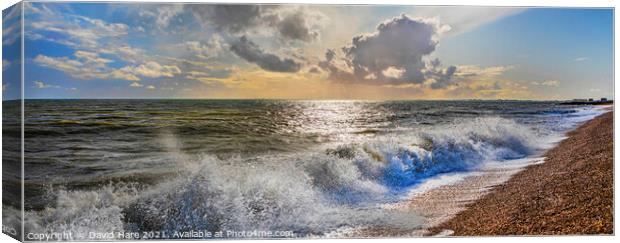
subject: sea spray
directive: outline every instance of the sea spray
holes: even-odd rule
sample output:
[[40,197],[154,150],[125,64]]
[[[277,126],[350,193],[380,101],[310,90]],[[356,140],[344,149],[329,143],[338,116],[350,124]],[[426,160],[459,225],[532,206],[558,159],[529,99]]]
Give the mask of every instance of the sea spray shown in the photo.
[[443,173],[474,170],[487,161],[491,161],[524,157],[536,149],[537,139],[532,129],[508,119],[493,117],[461,120],[453,124],[439,126],[429,131],[414,131],[394,137],[373,139],[363,143],[342,144],[326,151],[263,155],[251,158],[231,157],[224,159],[211,155],[189,156],[180,151],[180,143],[172,133],[163,133],[161,142],[175,164],[177,177],[149,186],[121,183],[106,186],[97,190],[56,190],[56,204],[38,212],[27,212],[27,230],[33,232],[48,232],[69,231],[78,236],[93,231],[161,231],[173,236],[175,232],[195,230],[217,231],[222,230],[275,230],[294,231],[296,236],[324,235],[345,228],[362,228],[385,227],[395,229],[414,230],[422,224],[422,217],[382,208],[381,204],[396,201],[410,186]]

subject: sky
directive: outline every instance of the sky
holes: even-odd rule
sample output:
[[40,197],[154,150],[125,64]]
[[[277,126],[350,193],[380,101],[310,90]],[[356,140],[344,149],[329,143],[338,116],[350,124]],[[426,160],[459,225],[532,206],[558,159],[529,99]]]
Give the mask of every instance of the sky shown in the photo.
[[[40,3],[24,3],[24,31],[21,35],[19,6],[3,10],[3,99],[17,99],[20,93],[20,62],[24,62],[24,96],[29,99],[56,98],[199,98],[222,99],[351,99],[378,100],[429,99],[516,99],[549,100],[613,97],[613,9],[470,7],[434,7],[382,5],[233,5],[135,3]],[[19,52],[23,37],[24,56]]]

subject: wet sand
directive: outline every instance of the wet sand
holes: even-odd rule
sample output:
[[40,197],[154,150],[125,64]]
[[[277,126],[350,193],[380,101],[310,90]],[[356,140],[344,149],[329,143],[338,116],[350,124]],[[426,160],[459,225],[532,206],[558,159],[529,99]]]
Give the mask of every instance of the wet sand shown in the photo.
[[[362,235],[366,237],[417,237],[431,235],[450,235],[453,233],[450,229],[429,231],[428,228],[433,228],[452,218],[460,212],[467,209],[468,205],[492,191],[493,187],[499,185],[508,181],[511,177],[525,169],[529,166],[542,163],[545,158],[527,158],[529,159],[516,160],[509,163],[503,162],[490,164],[480,169],[480,171],[465,177],[454,183],[433,188],[427,191],[409,195],[411,199],[397,204],[389,205],[389,207],[407,214],[420,215],[424,217],[425,221],[421,228],[413,232],[393,229],[376,229],[365,230]],[[445,180],[445,178],[440,178],[437,180]]]
[[428,215],[430,219],[425,228],[430,229],[416,232],[413,235],[449,235],[464,236],[499,235],[613,234],[613,112],[608,112],[584,124],[574,131],[568,133],[568,137],[546,153],[544,163],[535,162],[526,168],[502,169],[467,178],[461,183],[433,190],[414,198],[406,208],[413,211]]

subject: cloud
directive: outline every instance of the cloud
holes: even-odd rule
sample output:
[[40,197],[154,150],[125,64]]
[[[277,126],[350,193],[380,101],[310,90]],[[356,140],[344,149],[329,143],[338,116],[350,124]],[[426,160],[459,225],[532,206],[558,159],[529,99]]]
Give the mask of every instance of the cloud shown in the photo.
[[20,30],[21,26],[20,22],[14,22],[16,23],[8,24],[4,24],[9,26],[4,27],[2,33],[3,45],[10,45],[16,42],[20,37]]
[[152,61],[147,62],[147,63],[132,67],[125,67],[120,69],[128,73],[132,73],[133,74],[151,78],[168,77],[172,77],[177,74],[181,74],[181,70],[177,66],[167,65],[160,65],[159,63]]
[[[149,56],[149,51],[131,46],[121,39],[129,35],[129,26],[123,23],[112,23],[99,19],[64,13],[46,7],[42,4],[28,4],[33,9],[31,17],[35,20],[31,22],[27,37],[54,42],[75,49],[74,58],[68,57],[51,57],[39,54],[34,61],[40,65],[60,70],[78,79],[114,79],[134,81],[140,80],[139,76],[151,78],[164,77],[171,77],[182,72],[175,64],[154,62],[161,59],[156,53]],[[178,4],[162,5],[155,10],[147,12],[152,14],[159,26],[165,27],[174,16],[183,10],[183,6]],[[113,58],[130,64],[121,68],[110,67],[109,64],[114,62]]]
[[[162,30],[168,27],[173,19],[184,10],[184,4],[156,4],[157,8],[146,9],[142,9],[138,14],[140,17],[144,17],[149,19],[153,19],[158,29]],[[143,27],[141,32],[145,32],[144,31]]]
[[487,99],[491,98],[495,99],[500,98],[518,98],[529,97],[533,98],[533,94],[525,83],[527,82],[517,82],[505,79],[506,72],[514,68],[513,66],[491,66],[483,67],[475,65],[463,65],[457,66],[452,78],[453,85],[448,86],[443,89],[434,89],[437,91],[442,91],[443,97],[455,99],[466,98],[482,98]]
[[228,44],[224,43],[224,41],[220,35],[214,33],[207,42],[193,41],[187,41],[183,44],[187,51],[190,52],[196,56],[205,59],[218,56],[224,49],[228,47]]
[[170,22],[172,19],[174,17],[183,10],[183,5],[179,4],[171,4],[173,5],[168,5],[162,6],[158,8],[158,13],[156,21],[157,26],[161,29],[163,29],[169,26]]
[[109,45],[95,49],[101,53],[113,55],[119,58],[124,61],[132,63],[142,62],[148,58],[143,49],[132,47],[126,44],[122,44],[118,45]]
[[534,85],[541,86],[554,87],[558,87],[560,85],[560,81],[556,80],[546,80],[542,81],[533,81],[532,84]]
[[[319,12],[301,7],[288,7],[272,5],[231,5],[219,4],[217,5],[189,5],[194,16],[202,23],[203,27],[215,26],[216,29],[227,33],[248,35],[251,32],[261,32],[260,28],[272,29],[276,30],[281,40],[288,41],[295,41],[310,42],[318,39],[319,35],[319,28],[326,17]],[[267,33],[273,33],[269,30],[266,30]]]
[[2,69],[3,71],[7,69],[11,64],[12,63],[8,60],[4,59],[2,61]]
[[124,70],[110,68],[105,65],[111,61],[109,59],[101,58],[96,53],[81,51],[76,51],[73,55],[77,58],[73,59],[66,57],[53,57],[42,55],[35,56],[34,62],[41,66],[55,69],[63,72],[75,78],[87,80],[88,79],[110,79],[129,80],[134,81],[140,79],[133,74]]
[[217,70],[208,70],[207,72],[197,71],[191,71],[187,72],[186,78],[188,79],[199,80],[210,79],[208,80],[215,79],[224,79],[229,77],[232,71],[228,69],[221,69]]
[[321,23],[327,18],[321,13],[316,11],[312,11],[306,8],[296,8],[291,11],[286,9],[276,13],[272,19],[271,25],[276,28],[279,33],[282,40],[295,40],[305,42],[311,42],[319,39]]
[[308,71],[308,73],[319,74],[321,73],[320,68],[315,66],[311,67]]
[[149,85],[145,87],[147,88],[145,89],[154,90],[157,88],[153,85]]
[[99,57],[97,53],[85,51],[76,51],[74,54],[75,57],[82,60],[84,63],[84,65],[99,67],[104,67],[109,63],[113,62],[112,60],[104,58]]
[[[455,73],[457,69],[455,66],[451,66],[444,70],[440,69],[435,66],[433,68],[426,72],[427,78],[429,78],[433,81],[430,86],[433,89],[440,89],[448,87],[448,86],[453,84],[454,80],[452,78]],[[438,65],[438,63],[440,62],[436,61]]]
[[137,82],[133,82],[128,86],[138,88],[145,86],[142,84]]
[[143,50],[129,46],[122,38],[129,35],[130,27],[123,23],[112,23],[99,19],[76,15],[50,9],[44,4],[36,4],[30,3],[26,5],[29,9],[27,17],[33,20],[27,22],[26,30],[24,34],[27,39],[34,40],[46,41],[66,46],[76,50],[87,50],[93,52],[109,54],[131,63],[141,62],[145,57]]
[[582,62],[590,59],[587,57],[578,57],[572,60],[575,62]]
[[274,54],[268,53],[263,50],[257,45],[253,42],[249,40],[243,35],[239,40],[231,45],[230,50],[238,56],[243,59],[249,62],[254,63],[265,70],[277,72],[297,72],[301,68],[301,64],[292,59],[288,58],[282,58]]
[[[79,16],[75,15],[76,19],[84,21],[87,27],[90,23],[91,29],[97,30],[99,36],[109,36],[114,37],[118,36],[127,35],[129,29],[128,25],[121,23],[109,23],[100,19],[91,18],[83,16]],[[96,32],[88,31],[88,33],[94,33]]]
[[230,5],[220,4],[214,5],[198,4],[196,5],[188,5],[195,17],[205,26],[209,26],[209,24],[214,24],[218,29],[236,33],[238,33],[261,24],[264,11],[264,7],[260,5]]
[[42,89],[51,88],[59,88],[61,87],[57,85],[53,85],[45,83],[41,81],[35,81],[32,83],[34,83],[36,88]]
[[514,68],[513,66],[500,66],[482,67],[474,65],[462,65],[458,67],[455,76],[465,78],[470,77],[478,79],[482,77],[486,79],[495,79],[499,76],[505,73],[505,72]]
[[442,88],[451,84],[451,78],[457,68],[453,66],[446,69],[441,69],[439,60],[429,60],[429,56],[433,53],[438,43],[438,34],[447,29],[434,20],[423,20],[413,19],[405,15],[401,15],[378,25],[375,33],[362,34],[353,38],[351,44],[342,48],[342,55],[333,50],[328,50],[325,56],[325,60],[318,65],[330,73],[330,79],[340,82],[354,82],[378,85],[396,85],[430,83],[433,88]]
[[39,55],[35,57],[34,62],[42,66],[62,71],[73,77],[86,80],[91,79],[116,79],[121,80],[136,81],[140,80],[139,76],[151,78],[170,77],[181,73],[181,69],[173,65],[162,65],[156,62],[151,61],[135,66],[126,66],[122,68],[116,69],[108,66],[113,60],[100,57],[98,53],[86,51],[76,51],[74,54],[74,59],[67,57],[51,57],[43,55]]
[[297,13],[293,14],[287,16],[278,23],[277,27],[280,32],[282,36],[290,39],[306,41],[310,41],[318,37],[318,32],[313,32],[309,30],[302,12]]
[[502,87],[499,81],[497,81],[491,85],[487,85],[483,84],[478,86],[476,86],[476,90],[483,91],[498,91],[502,89]]
[[[63,39],[51,39],[59,43],[73,47],[96,48],[99,46],[98,41],[105,38],[116,38],[127,35],[129,28],[126,24],[120,23],[109,23],[102,20],[82,16],[72,15],[65,15],[70,21],[49,19],[31,22],[28,27],[32,28],[32,31],[39,31],[54,32],[63,35]],[[36,33],[28,35],[29,36],[37,37]]]
[[2,20],[3,24],[2,29],[3,27],[2,34],[2,45],[10,45],[14,43],[21,38],[21,22],[22,22],[20,18],[22,9],[22,5],[16,4],[4,10]]

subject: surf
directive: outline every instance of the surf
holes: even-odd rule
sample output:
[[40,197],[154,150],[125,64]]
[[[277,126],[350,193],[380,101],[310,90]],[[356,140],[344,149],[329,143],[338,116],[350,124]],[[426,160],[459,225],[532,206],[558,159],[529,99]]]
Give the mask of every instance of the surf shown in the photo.
[[362,228],[385,227],[396,229],[414,230],[421,226],[424,220],[421,216],[407,215],[384,208],[383,204],[397,202],[413,186],[446,173],[461,173],[475,170],[489,161],[498,161],[525,157],[537,149],[538,139],[533,129],[505,118],[489,117],[463,120],[449,124],[437,125],[431,130],[413,131],[396,136],[374,138],[362,143],[341,144],[331,149],[283,154],[262,155],[252,158],[232,157],[223,159],[207,154],[192,156],[183,153],[174,134],[167,134],[160,142],[173,156],[177,177],[148,187],[129,183],[110,184],[98,190],[77,190],[59,189],[53,192],[57,203],[40,212],[29,212],[25,220],[29,232],[49,232],[68,231],[76,233],[93,231],[134,231],[155,230],[169,233],[198,229],[214,231],[225,230],[293,230],[297,236],[324,236],[345,228]]

